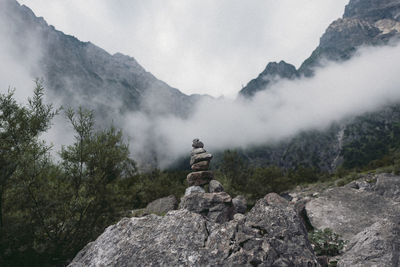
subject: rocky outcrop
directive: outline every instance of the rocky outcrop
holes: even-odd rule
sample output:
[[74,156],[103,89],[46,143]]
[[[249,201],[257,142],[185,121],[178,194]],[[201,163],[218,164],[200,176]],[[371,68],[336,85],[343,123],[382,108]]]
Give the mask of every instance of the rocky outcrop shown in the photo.
[[350,241],[343,255],[340,256],[339,266],[398,266],[400,257],[400,245],[399,241],[400,235],[400,200],[400,176],[389,174],[379,174],[377,175],[367,175],[342,187],[332,188],[315,195],[314,199],[310,200],[305,207],[309,221],[314,228],[319,229],[330,228],[336,233],[341,235],[343,239]]
[[274,194],[269,194],[263,199],[259,200],[253,208],[247,215],[237,214],[234,219],[222,224],[210,221],[201,215],[184,209],[169,212],[163,217],[152,215],[140,218],[125,218],[118,223],[107,228],[103,234],[79,252],[69,266],[153,266],[243,266],[319,266],[308,240],[306,232],[296,213],[287,201]]
[[400,226],[399,222],[400,216],[394,221],[384,219],[371,225],[356,235],[352,238],[345,253],[340,258],[338,265],[340,267],[353,267],[376,266],[399,266],[400,262]]
[[311,223],[314,227],[319,229],[330,228],[335,232],[341,235],[344,239],[349,240],[355,235],[367,227],[378,221],[382,218],[386,218],[400,212],[400,206],[396,203],[372,192],[346,187],[340,187],[328,190],[306,204],[306,211]]

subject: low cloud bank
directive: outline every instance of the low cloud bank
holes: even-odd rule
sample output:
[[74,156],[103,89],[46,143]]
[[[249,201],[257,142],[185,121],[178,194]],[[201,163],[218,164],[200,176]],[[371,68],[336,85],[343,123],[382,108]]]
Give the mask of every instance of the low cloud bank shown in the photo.
[[214,151],[237,147],[245,148],[253,145],[270,144],[292,136],[304,130],[309,130],[313,129],[322,130],[335,122],[370,111],[374,111],[388,104],[400,102],[400,79],[398,62],[400,62],[400,46],[386,46],[388,47],[361,48],[352,60],[342,63],[326,63],[324,67],[318,69],[315,76],[311,79],[305,78],[293,81],[280,81],[267,90],[257,94],[252,101],[247,101],[223,99],[207,99],[199,103],[194,109],[193,115],[186,119],[169,116],[151,118],[141,113],[134,113],[127,115],[124,119],[124,132],[129,135],[132,155],[138,160],[150,152],[155,152],[160,166],[164,167],[180,157],[187,155],[190,149],[192,139],[198,137],[203,140],[209,150]]

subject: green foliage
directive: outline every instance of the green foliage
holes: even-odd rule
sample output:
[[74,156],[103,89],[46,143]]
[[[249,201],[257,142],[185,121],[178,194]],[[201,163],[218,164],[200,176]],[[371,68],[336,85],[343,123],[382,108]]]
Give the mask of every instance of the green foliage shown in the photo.
[[43,86],[37,80],[33,98],[29,99],[26,107],[17,103],[13,96],[13,91],[0,95],[0,176],[1,210],[4,218],[0,230],[0,266],[64,266],[85,245],[96,238],[109,225],[119,220],[126,211],[143,207],[152,200],[172,194],[179,198],[185,190],[185,178],[188,171],[164,171],[156,170],[146,173],[138,174],[134,163],[129,157],[128,145],[124,142],[122,132],[114,127],[99,129],[95,127],[93,112],[80,108],[76,111],[69,109],[64,113],[74,131],[75,143],[61,148],[59,161],[55,163],[46,143],[38,139],[39,134],[49,129],[51,120],[59,111],[53,111],[52,106],[43,104]]
[[309,239],[312,245],[317,256],[325,255],[326,256],[334,256],[339,255],[341,251],[344,247],[346,243],[344,240],[340,239],[340,236],[332,231],[331,229],[327,228],[323,230],[315,230],[309,233]]
[[361,169],[373,169],[394,164],[394,158],[393,157],[396,150],[400,148],[400,124],[399,120],[400,110],[400,106],[391,106],[386,113],[391,114],[389,119],[385,120],[378,114],[368,114],[358,117],[354,123],[348,126],[345,132],[346,139],[352,140],[344,145],[342,155],[344,159],[343,167],[350,169],[356,168]]
[[219,169],[215,173],[215,178],[223,184],[226,191],[232,195],[244,195],[248,201],[248,205],[251,206],[259,199],[272,192],[281,193],[290,189],[297,185],[315,182],[319,180],[322,176],[316,169],[300,166],[299,167],[286,171],[276,166],[262,167],[256,167],[250,166],[237,151],[228,150],[224,152],[222,161],[219,165]]

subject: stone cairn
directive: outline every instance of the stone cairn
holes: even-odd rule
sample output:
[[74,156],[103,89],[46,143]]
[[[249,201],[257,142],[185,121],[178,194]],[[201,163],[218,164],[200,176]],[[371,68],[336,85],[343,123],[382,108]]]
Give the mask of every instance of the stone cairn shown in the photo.
[[197,138],[193,140],[192,147],[190,163],[193,172],[189,173],[187,177],[187,181],[189,186],[203,186],[209,183],[213,178],[213,173],[209,170],[210,162],[213,156],[204,149],[204,144]]
[[[204,144],[197,138],[193,140],[190,163],[193,172],[189,173],[187,177],[187,181],[189,186],[185,191],[185,195],[181,198],[180,207],[207,217],[209,220],[220,223],[226,222],[232,219],[235,213],[244,213],[246,210],[246,199],[242,196],[238,196],[233,199],[231,197],[228,193],[224,192],[224,189],[221,183],[214,179],[213,172],[209,170],[211,159],[214,157],[204,149]],[[208,184],[208,192],[206,193],[203,187]]]

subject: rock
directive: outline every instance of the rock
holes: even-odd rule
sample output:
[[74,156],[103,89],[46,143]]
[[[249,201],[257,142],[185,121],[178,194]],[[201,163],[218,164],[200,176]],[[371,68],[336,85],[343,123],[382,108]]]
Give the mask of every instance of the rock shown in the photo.
[[196,163],[191,166],[191,169],[195,171],[201,171],[208,170],[209,168],[209,161],[201,161]]
[[193,186],[193,185],[197,186],[207,184],[213,179],[213,173],[210,171],[200,171],[196,172],[193,172],[188,174],[187,179],[189,186]]
[[398,0],[385,0],[369,1],[351,0],[347,6],[346,5],[345,10],[344,17],[360,17],[369,20],[375,21],[384,18],[399,19],[400,9],[400,4]]
[[192,148],[191,155],[192,156],[193,156],[197,154],[206,153],[206,150],[203,148],[194,148],[193,150]]
[[205,161],[210,161],[212,158],[213,157],[212,154],[206,153],[200,153],[202,154],[197,154],[191,157],[190,161],[190,165],[192,165],[198,162]]
[[384,218],[392,217],[400,212],[399,204],[376,193],[347,187],[341,187],[328,190],[320,194],[318,198],[312,200],[306,204],[306,211],[312,226],[318,229],[331,228],[336,233],[342,236],[343,239],[348,240],[361,231]]
[[219,223],[223,223],[228,221],[232,219],[234,214],[231,196],[223,191],[219,193],[193,193],[183,197],[180,204],[180,208],[185,209],[203,215],[212,221]]
[[222,185],[219,181],[215,180],[211,180],[209,183],[209,192],[212,193],[223,192],[224,190],[223,186]]
[[186,188],[184,197],[185,196],[187,196],[193,193],[205,193],[205,191],[202,187],[198,186],[191,186],[187,188]]
[[376,176],[376,182],[373,189],[376,193],[384,197],[392,200],[398,202],[400,202],[400,176],[397,176],[389,174],[380,174]]
[[238,213],[245,214],[245,213],[247,209],[247,202],[244,196],[240,195],[239,195],[232,199],[232,202],[234,207],[235,213]]
[[341,187],[328,190],[324,192],[317,198],[312,200],[306,204],[306,211],[311,223],[314,227],[319,229],[330,228],[336,233],[342,236],[344,240],[349,240],[363,229],[384,218],[391,217],[400,211],[399,205],[392,201],[372,192],[345,187]]
[[147,214],[154,213],[152,214],[162,215],[166,214],[168,211],[177,209],[178,205],[178,202],[175,196],[171,195],[170,196],[158,199],[153,201],[146,206],[146,210]]
[[203,148],[204,146],[204,145],[200,140],[196,138],[196,139],[193,140],[192,147],[195,148]]
[[338,266],[343,267],[353,267],[376,266],[399,266],[400,262],[400,237],[399,218],[394,222],[387,220],[379,221],[368,227],[353,237],[347,247],[345,252],[338,262]]
[[[79,267],[88,266],[195,266],[250,266],[254,265],[267,266],[319,266],[315,256],[307,239],[307,235],[295,212],[291,207],[280,202],[269,201],[263,199],[258,201],[251,211],[246,216],[239,214],[232,220],[223,224],[219,224],[208,220],[199,214],[184,209],[169,212],[163,217],[152,215],[140,218],[125,218],[115,225],[108,227],[105,232],[79,252],[69,266]],[[216,193],[208,195],[221,195],[227,193]]]

